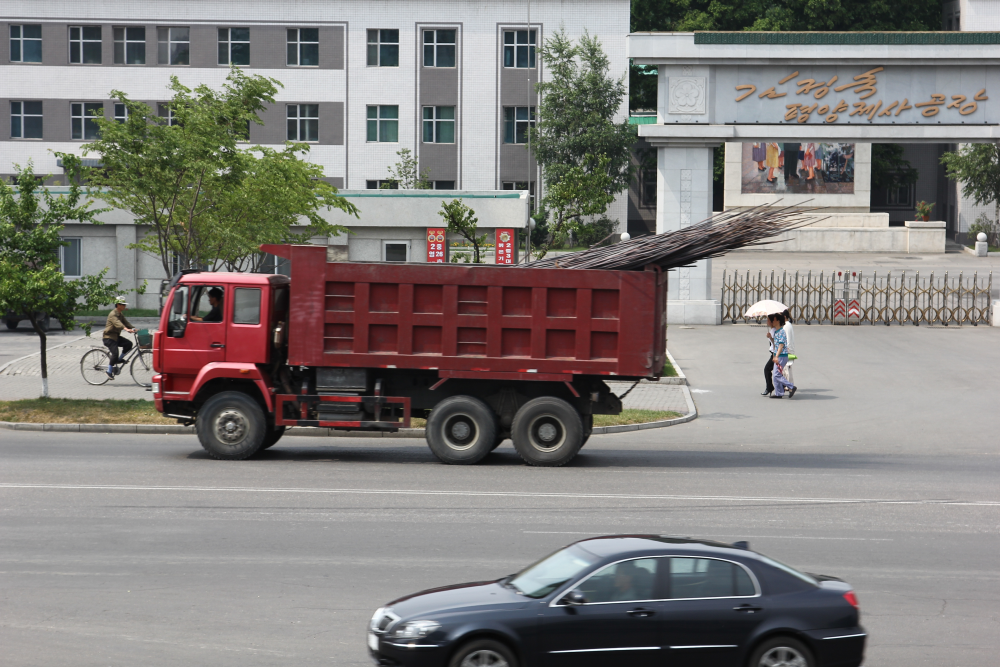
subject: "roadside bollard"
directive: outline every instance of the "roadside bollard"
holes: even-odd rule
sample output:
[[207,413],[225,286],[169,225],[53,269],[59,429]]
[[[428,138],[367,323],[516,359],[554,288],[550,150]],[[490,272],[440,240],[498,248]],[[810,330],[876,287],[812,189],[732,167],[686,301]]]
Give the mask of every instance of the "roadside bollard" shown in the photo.
[[987,235],[981,231],[977,236],[977,240],[975,244],[975,253],[977,257],[986,257],[988,254],[988,250]]

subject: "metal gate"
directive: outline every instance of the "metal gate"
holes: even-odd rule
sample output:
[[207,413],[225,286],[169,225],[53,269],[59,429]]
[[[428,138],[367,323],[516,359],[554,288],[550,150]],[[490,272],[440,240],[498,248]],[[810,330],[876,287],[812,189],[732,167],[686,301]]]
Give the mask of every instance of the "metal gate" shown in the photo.
[[919,271],[908,276],[907,272],[865,275],[860,271],[844,271],[828,272],[770,272],[769,276],[760,271],[756,274],[724,272],[722,280],[722,321],[745,323],[758,320],[742,316],[748,306],[762,299],[772,299],[787,304],[795,323],[881,324],[989,324],[991,316],[992,271],[981,280],[976,272],[969,278],[960,273],[957,277],[931,275],[921,278]]

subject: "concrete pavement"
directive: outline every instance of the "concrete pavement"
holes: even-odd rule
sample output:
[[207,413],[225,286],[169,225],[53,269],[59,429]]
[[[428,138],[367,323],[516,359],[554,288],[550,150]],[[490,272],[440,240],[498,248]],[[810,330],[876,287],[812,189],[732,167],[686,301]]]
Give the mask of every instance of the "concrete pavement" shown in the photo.
[[288,438],[252,462],[228,463],[209,460],[191,436],[125,436],[4,432],[0,436],[0,637],[5,665],[369,665],[364,643],[365,623],[376,606],[423,588],[506,575],[565,543],[593,534],[640,532],[692,535],[726,540],[749,539],[753,548],[807,570],[840,576],[854,584],[870,636],[867,665],[881,667],[993,665],[1000,646],[999,487],[1000,453],[992,422],[997,393],[991,370],[1000,366],[1000,331],[983,328],[804,327],[796,333],[803,363],[796,376],[803,389],[792,401],[762,399],[763,330],[747,326],[670,329],[670,349],[689,378],[702,418],[671,429],[594,437],[571,466],[554,470],[523,467],[508,442],[477,467],[438,465],[420,440]]

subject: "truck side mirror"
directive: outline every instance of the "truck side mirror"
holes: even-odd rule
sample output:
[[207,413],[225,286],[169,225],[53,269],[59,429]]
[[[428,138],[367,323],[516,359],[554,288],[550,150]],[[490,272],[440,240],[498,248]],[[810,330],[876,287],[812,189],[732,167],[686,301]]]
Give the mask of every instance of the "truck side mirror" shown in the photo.
[[178,286],[175,291],[173,297],[170,316],[168,323],[167,333],[168,337],[178,338],[183,337],[186,329],[187,321],[188,299],[188,290],[187,286]]

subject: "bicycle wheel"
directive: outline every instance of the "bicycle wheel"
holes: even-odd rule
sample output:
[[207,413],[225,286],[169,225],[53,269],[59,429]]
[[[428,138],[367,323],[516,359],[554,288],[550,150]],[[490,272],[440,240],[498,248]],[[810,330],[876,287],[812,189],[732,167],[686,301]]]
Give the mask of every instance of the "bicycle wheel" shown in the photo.
[[135,383],[143,387],[150,387],[152,382],[152,377],[154,373],[152,362],[152,354],[151,350],[140,349],[130,364],[130,373]]
[[105,384],[110,379],[106,372],[107,368],[110,363],[110,357],[107,351],[99,348],[93,348],[85,353],[81,359],[80,363],[82,376],[88,384],[97,386]]

